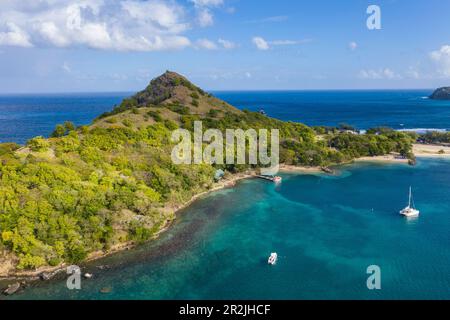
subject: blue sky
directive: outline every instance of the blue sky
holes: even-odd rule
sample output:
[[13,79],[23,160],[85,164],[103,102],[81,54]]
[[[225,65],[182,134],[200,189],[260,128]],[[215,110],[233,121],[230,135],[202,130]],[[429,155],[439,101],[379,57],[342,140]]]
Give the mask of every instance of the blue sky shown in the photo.
[[[450,1],[442,0],[335,1],[263,0],[82,0],[1,0],[0,5],[0,93],[119,91],[136,91],[146,86],[150,79],[167,70],[180,72],[207,90],[325,89],[432,88],[450,84]],[[370,30],[366,27],[367,7],[373,3],[381,8],[381,30]]]

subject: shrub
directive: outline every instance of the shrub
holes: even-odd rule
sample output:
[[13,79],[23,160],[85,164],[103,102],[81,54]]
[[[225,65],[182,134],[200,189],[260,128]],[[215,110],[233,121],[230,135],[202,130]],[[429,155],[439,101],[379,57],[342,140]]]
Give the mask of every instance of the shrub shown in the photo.
[[86,134],[90,131],[89,130],[88,126],[82,126],[81,125],[80,130],[82,134]]
[[194,92],[190,95],[192,98],[193,99],[199,99],[199,94],[195,92]]
[[211,109],[208,113],[208,115],[211,117],[215,117],[213,118],[217,117],[218,113],[219,115],[219,110]]
[[69,121],[66,121],[64,124],[65,129],[70,132],[71,131],[75,130],[75,126],[73,122]]
[[178,125],[173,121],[169,119],[166,119],[164,122],[165,127],[170,130],[176,130],[178,127]]
[[49,144],[48,140],[41,136],[37,136],[37,137],[31,139],[27,142],[27,146],[33,151],[37,152],[41,152],[46,151],[50,146],[50,142]]
[[66,129],[63,125],[59,124],[55,127],[55,128],[51,136],[54,137],[61,137],[65,135],[67,130]]
[[20,147],[18,144],[14,143],[2,143],[4,144],[0,144],[0,156],[3,155],[10,153],[11,153],[16,150],[20,148]]
[[17,267],[19,270],[28,269],[36,269],[46,264],[46,262],[44,258],[37,256],[33,256],[29,254],[25,255],[26,256],[21,257],[19,263]]
[[129,119],[124,119],[122,122],[123,125],[127,127],[132,127],[133,124],[131,120]]
[[151,117],[157,122],[161,122],[163,120],[161,116],[158,112],[154,111],[149,111],[147,114]]
[[190,111],[188,107],[179,105],[169,105],[168,108],[170,110],[173,112],[183,115],[187,115],[190,114]]

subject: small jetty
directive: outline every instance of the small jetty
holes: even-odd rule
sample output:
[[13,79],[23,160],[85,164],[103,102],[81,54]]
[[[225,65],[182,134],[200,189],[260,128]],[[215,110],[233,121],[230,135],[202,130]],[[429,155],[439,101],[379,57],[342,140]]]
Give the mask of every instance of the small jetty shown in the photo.
[[282,182],[282,178],[280,176],[266,175],[258,175],[255,177],[262,179],[271,181],[275,183],[280,183]]

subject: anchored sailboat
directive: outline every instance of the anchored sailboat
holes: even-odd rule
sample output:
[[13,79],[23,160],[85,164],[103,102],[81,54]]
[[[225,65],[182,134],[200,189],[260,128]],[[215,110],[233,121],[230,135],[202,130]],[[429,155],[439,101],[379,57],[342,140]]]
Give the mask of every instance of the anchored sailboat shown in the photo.
[[413,199],[412,194],[412,189],[410,186],[409,195],[409,199],[408,206],[404,209],[400,211],[400,214],[406,217],[415,217],[419,216],[420,212],[420,211],[415,208]]

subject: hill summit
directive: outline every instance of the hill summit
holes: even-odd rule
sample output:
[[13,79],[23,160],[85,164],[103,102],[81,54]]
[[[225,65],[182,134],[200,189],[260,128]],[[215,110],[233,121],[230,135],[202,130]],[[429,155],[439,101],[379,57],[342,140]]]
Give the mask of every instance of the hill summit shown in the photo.
[[[177,122],[177,117],[171,113],[176,113],[184,115],[193,115],[204,116],[213,113],[217,114],[229,112],[236,113],[242,113],[238,109],[206,92],[191,82],[185,77],[175,72],[167,71],[165,73],[150,81],[149,85],[143,90],[128,98],[124,99],[120,105],[116,106],[113,110],[102,115],[100,119],[107,118],[132,111],[136,114],[136,109],[145,108],[147,112],[156,112],[165,116],[164,118],[168,118]],[[138,112],[143,114],[146,112]]]
[[139,92],[133,96],[136,100],[139,106],[145,106],[149,104],[157,105],[172,97],[177,96],[177,93],[181,93],[176,88],[183,87],[188,89],[192,92],[196,92],[201,95],[205,95],[204,91],[193,84],[185,77],[175,72],[170,71],[166,71],[165,73],[156,78],[152,80],[145,90]]

